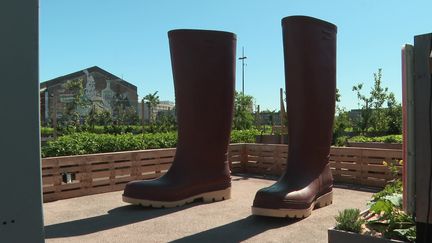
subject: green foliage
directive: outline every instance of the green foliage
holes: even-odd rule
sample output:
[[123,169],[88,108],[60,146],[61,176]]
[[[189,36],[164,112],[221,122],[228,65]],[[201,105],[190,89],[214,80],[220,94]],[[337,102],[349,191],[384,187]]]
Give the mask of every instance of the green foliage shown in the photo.
[[[402,209],[402,191],[403,189],[401,179],[397,179],[389,182],[383,190],[373,195],[368,213],[360,218],[365,218],[365,225],[370,234],[371,233],[381,235],[385,238],[413,242],[416,238],[416,230],[414,218],[405,213]],[[357,215],[353,212],[348,213],[350,214],[344,215],[340,213],[336,218],[338,222],[336,229],[341,229],[351,231],[348,229],[342,229],[347,225],[353,226]],[[403,161],[397,161],[392,163],[383,162],[383,164],[388,166],[391,173],[395,176],[398,174],[397,164],[401,165]],[[360,231],[352,231],[356,233]]]
[[336,146],[340,146],[345,145],[347,137],[345,134],[346,134],[347,130],[352,130],[352,127],[351,122],[349,118],[348,112],[343,109],[341,109],[337,108],[337,115],[335,116],[333,128],[333,142]]
[[130,107],[122,107],[122,108],[118,110],[118,113],[116,121],[117,124],[128,125],[135,125],[139,123],[139,118],[135,108],[128,106]]
[[59,121],[59,125],[70,126],[78,126],[80,123],[80,114],[78,113],[78,109],[87,107],[90,105],[90,101],[87,100],[84,95],[83,78],[76,79],[70,80],[63,85],[63,87],[68,93],[72,94],[73,98],[70,102],[66,103],[66,108],[65,113]]
[[157,91],[152,94],[152,93],[149,94],[144,97],[143,96],[142,102],[146,102],[144,103],[147,104],[149,109],[150,115],[149,120],[150,118],[150,123],[154,122],[155,118],[154,109],[160,102],[158,94],[157,96],[158,91]]
[[340,89],[336,88],[336,93],[335,98],[336,96],[336,102],[340,102],[341,98],[341,96],[339,92],[339,90]]
[[[353,87],[352,90],[357,93],[358,103],[361,108],[360,117],[353,121],[354,127],[356,132],[360,132],[362,134],[378,134],[384,132],[388,134],[398,134],[401,132],[402,120],[401,105],[396,101],[393,93],[388,91],[388,88],[383,88],[381,83],[382,77],[382,69],[378,69],[378,73],[374,73],[374,85],[369,94],[369,96],[364,95],[362,92],[363,84],[361,83]],[[385,103],[387,107],[384,106]]]
[[335,140],[334,145],[337,146],[341,147],[346,146],[348,140],[348,136],[339,136],[341,137],[337,137]]
[[252,114],[253,101],[253,97],[248,95],[244,95],[236,92],[235,95],[234,112],[233,125],[233,129],[238,130],[240,130],[251,129],[254,123],[254,118]]
[[170,133],[144,134],[144,135],[122,134],[115,135],[109,134],[100,134],[88,133],[77,133],[60,137],[53,141],[49,141],[46,145],[42,146],[42,157],[47,157],[71,155],[89,154],[96,153],[111,152],[135,150],[146,149],[164,148],[175,147],[177,143],[177,134],[172,132]]
[[95,121],[96,125],[103,126],[112,125],[113,123],[112,117],[110,112],[105,110],[104,111],[98,112],[95,115]]
[[402,133],[402,105],[396,101],[395,97],[393,93],[390,93],[388,97],[387,104],[388,110],[387,108],[386,113],[387,121],[386,119],[387,127],[387,132],[390,134],[398,134]]
[[[83,125],[77,126],[59,126],[58,129],[59,135],[70,135],[76,133],[82,132],[86,132],[100,134],[119,134],[130,133],[134,134],[147,133],[156,133],[173,132],[177,130],[177,125],[174,117],[163,117],[154,124],[144,126],[144,130],[142,125],[115,125],[111,124],[101,125],[92,125],[87,122]],[[41,132],[45,137],[53,134],[53,128],[47,127],[41,127]],[[102,116],[103,116],[103,113],[98,113]],[[95,123],[98,124],[98,122]]]
[[[403,200],[402,195],[403,189],[402,182],[400,179],[396,179],[389,182],[383,190],[373,195],[370,204],[370,213],[375,214],[376,217],[369,219],[366,224],[371,229],[381,233],[386,238],[396,239],[406,241],[414,241],[416,236],[415,223],[412,217],[406,214],[402,209],[402,202]],[[384,165],[387,165],[393,176],[397,176],[398,172],[397,164],[401,165],[402,161],[391,163],[383,162]]]
[[255,137],[261,134],[261,133],[259,130],[255,129],[252,129],[248,130],[233,130],[231,133],[231,143],[255,143]]
[[373,202],[370,207],[370,212],[378,216],[373,219],[368,220],[366,224],[369,228],[381,233],[382,233],[385,238],[398,239],[398,240],[411,241],[415,240],[416,234],[415,227],[415,223],[412,217],[406,214],[402,209],[402,193],[394,193],[384,196],[380,197],[377,201]]
[[93,106],[85,119],[85,124],[91,126],[89,127],[93,127],[97,125],[102,126],[112,125],[113,123],[112,115],[109,111],[105,110],[100,110]]
[[[105,127],[95,126],[94,128],[101,134],[85,132],[75,132],[69,135],[60,136],[58,139],[50,141],[45,145],[42,146],[42,157],[49,157],[98,153],[146,149],[165,148],[175,147],[177,144],[177,132],[172,132],[150,133],[133,135],[132,133],[123,133],[129,128],[136,132],[139,127],[137,126],[119,126]],[[253,129],[247,130],[232,131],[231,138],[231,143],[251,143],[255,142],[255,136],[261,134],[260,130]],[[104,129],[118,129],[117,131],[111,130],[109,131],[113,134],[103,134]]]
[[50,127],[41,127],[40,130],[41,136],[45,137],[52,136],[54,132],[54,129]]
[[348,139],[349,142],[365,142],[363,143],[370,142],[391,143],[402,143],[402,135],[388,135],[384,136],[374,137],[358,136],[355,136]]
[[360,210],[358,209],[344,209],[341,213],[339,210],[339,215],[335,217],[337,223],[335,229],[359,233],[361,232],[361,227],[364,222],[364,221],[360,216]]
[[372,195],[372,202],[376,202],[386,197],[387,196],[393,195],[398,193],[401,194],[402,192],[402,181],[399,179],[397,179],[393,181],[386,185],[384,189]]
[[390,180],[387,184],[384,189],[379,192],[374,194],[372,197],[372,202],[376,202],[389,196],[396,194],[401,194],[402,196],[403,187],[401,179],[398,178],[399,169],[397,165],[402,165],[402,159],[401,161],[389,162],[384,161],[383,164],[384,165],[388,167],[388,169],[392,175],[392,176],[397,179]]
[[150,124],[149,129],[150,132],[163,132],[176,131],[177,129],[177,124],[176,117],[171,113],[159,113],[158,115],[155,123]]

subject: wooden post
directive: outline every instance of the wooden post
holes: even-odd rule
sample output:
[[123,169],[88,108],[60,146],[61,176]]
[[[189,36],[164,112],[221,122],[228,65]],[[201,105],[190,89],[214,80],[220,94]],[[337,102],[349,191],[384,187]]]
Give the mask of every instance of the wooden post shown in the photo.
[[145,125],[145,118],[144,120],[145,114],[144,115],[145,109],[145,105],[144,100],[143,98],[141,102],[141,106],[142,122],[142,132],[144,135]]
[[54,139],[56,139],[58,135],[57,124],[57,108],[58,92],[59,91],[55,90],[52,98],[53,102],[53,106],[52,111],[53,109],[52,115],[53,135]]
[[260,105],[257,105],[256,118],[256,126],[258,130],[261,130],[261,120],[260,109]]
[[135,180],[139,180],[141,175],[140,168],[141,164],[140,166],[139,160],[140,156],[140,152],[133,152],[132,156],[131,169],[131,174],[130,174],[134,179]]
[[[426,225],[426,228],[432,228],[432,204],[430,199],[431,193],[430,188],[431,168],[432,164],[431,151],[432,144],[430,133],[431,133],[430,112],[430,99],[432,99],[431,88],[431,79],[430,54],[431,50],[432,34],[427,34],[423,35],[415,36],[414,53],[414,70],[415,76],[414,85],[414,104],[415,108],[414,121],[415,160],[416,198],[416,222],[422,224]],[[429,229],[429,238],[432,234],[432,231]]]
[[[367,176],[363,174],[367,173],[366,167],[367,169],[368,165],[367,167],[367,161],[364,161],[363,156],[363,150],[360,150],[359,155],[358,157],[357,155],[357,164],[361,165],[360,166],[360,178],[359,183],[362,185],[366,185],[367,183]],[[365,164],[366,162],[366,166]]]
[[241,166],[243,174],[248,172],[247,166],[248,160],[248,144],[242,144],[241,149]]
[[403,171],[402,175],[403,179],[403,208],[407,213],[412,215],[415,211],[415,165],[414,167],[415,159],[415,149],[414,144],[415,140],[414,121],[414,46],[406,44],[402,50],[402,91],[403,127]]

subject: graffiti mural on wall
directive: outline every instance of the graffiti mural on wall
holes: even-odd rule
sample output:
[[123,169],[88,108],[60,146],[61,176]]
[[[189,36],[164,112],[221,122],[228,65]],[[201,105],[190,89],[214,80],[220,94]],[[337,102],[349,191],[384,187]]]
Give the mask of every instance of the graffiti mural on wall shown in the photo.
[[[127,111],[136,113],[138,105],[138,95],[136,86],[97,66],[93,66],[86,69],[45,81],[40,84],[41,116],[41,121],[45,124],[51,122],[54,116],[60,118],[65,114],[69,113],[71,108],[82,116],[86,116],[94,109],[99,112],[104,111],[108,111],[114,118]],[[80,101],[78,105],[75,104],[78,92],[82,95],[78,97]]]
[[[82,80],[85,85],[84,88],[84,93],[82,98],[85,100],[87,105],[82,106],[78,106],[77,111],[80,115],[88,115],[92,109],[108,111],[112,114],[115,113],[116,106],[121,105],[122,107],[126,107],[131,105],[129,92],[124,92],[120,93],[116,92],[112,89],[112,84],[121,80],[115,79],[112,80],[104,78],[104,79],[99,78],[99,85],[97,85],[96,80],[93,73],[89,72],[87,69],[83,71],[84,75],[78,78]],[[69,91],[64,89],[60,89],[61,93],[59,96],[61,103],[69,103],[73,101],[73,94],[68,93]],[[101,86],[104,81],[105,86],[102,90],[98,90],[96,86]],[[66,80],[66,84],[69,80]]]

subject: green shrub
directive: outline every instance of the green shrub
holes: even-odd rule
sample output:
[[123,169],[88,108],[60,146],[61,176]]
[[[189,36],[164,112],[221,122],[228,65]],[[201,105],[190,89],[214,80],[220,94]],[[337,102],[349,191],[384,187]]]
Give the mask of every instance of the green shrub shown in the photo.
[[231,133],[231,143],[255,143],[255,138],[256,136],[261,134],[261,131],[260,131],[256,129],[250,129],[248,130],[233,130]]
[[339,136],[341,137],[337,137],[335,140],[335,146],[346,146],[348,138],[348,136]]
[[41,127],[40,130],[41,136],[45,137],[52,136],[54,131],[54,129],[50,127]]
[[353,232],[358,233],[360,233],[362,225],[364,221],[360,216],[360,210],[358,209],[344,209],[341,213],[339,210],[339,215],[335,217],[337,223],[335,229]]
[[177,142],[177,134],[173,132],[169,133],[143,134],[145,135],[121,134],[116,135],[110,134],[98,134],[85,132],[83,133],[78,133],[62,136],[55,140],[49,141],[46,145],[42,146],[42,157],[47,157],[98,153],[124,151],[146,149],[167,148],[176,146]]
[[[85,154],[111,152],[146,149],[167,148],[176,147],[177,143],[177,132],[153,133],[148,133],[135,135],[131,133],[107,134],[101,134],[84,132],[60,136],[58,139],[47,142],[47,144],[42,146],[42,157],[48,157]],[[255,143],[255,136],[260,134],[260,130],[252,129],[250,130],[233,130],[231,136],[231,143]],[[130,126],[132,130],[138,126]],[[122,127],[118,126],[115,128],[126,128],[126,126]]]
[[402,143],[402,135],[387,135],[385,136],[375,137],[357,136],[348,139],[349,142],[372,142],[391,143]]
[[412,216],[407,215],[402,209],[402,193],[393,193],[393,194],[384,195],[386,196],[381,195],[378,200],[371,202],[370,208],[370,212],[376,215],[378,217],[374,217],[368,220],[366,224],[368,228],[373,230],[382,234],[384,238],[401,240],[410,242],[415,241],[416,237],[416,229],[415,222]]

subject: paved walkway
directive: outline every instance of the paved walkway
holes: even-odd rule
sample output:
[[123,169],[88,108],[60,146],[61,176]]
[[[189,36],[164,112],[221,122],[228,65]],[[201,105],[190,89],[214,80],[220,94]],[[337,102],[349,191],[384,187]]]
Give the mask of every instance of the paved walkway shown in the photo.
[[44,204],[44,210],[46,237],[46,242],[120,242],[166,242],[170,241],[181,242],[282,242],[327,242],[327,229],[333,226],[335,222],[334,217],[341,209],[354,207],[365,209],[372,192],[365,190],[353,190],[346,186],[338,186],[334,190],[334,204],[320,209],[314,210],[311,216],[302,220],[279,219],[251,216],[250,207],[256,191],[265,186],[271,185],[274,181],[272,180],[233,176],[232,199],[211,204],[194,203],[182,208],[166,209],[154,209],[130,206],[121,201],[121,192],[113,192],[58,201]]

